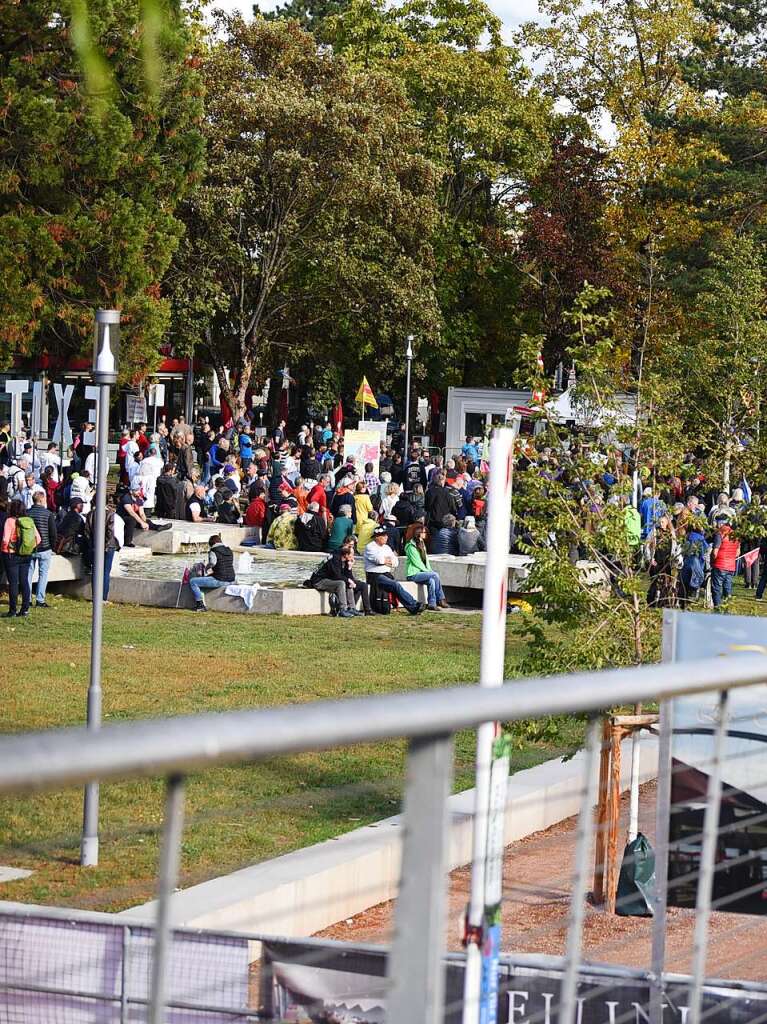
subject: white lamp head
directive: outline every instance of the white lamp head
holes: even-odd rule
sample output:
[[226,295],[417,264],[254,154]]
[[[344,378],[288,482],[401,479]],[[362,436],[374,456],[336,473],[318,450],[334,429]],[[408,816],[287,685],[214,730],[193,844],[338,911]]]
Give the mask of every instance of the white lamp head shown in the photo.
[[94,350],[93,365],[93,378],[96,384],[116,384],[118,372],[120,337],[120,310],[98,309],[95,316]]

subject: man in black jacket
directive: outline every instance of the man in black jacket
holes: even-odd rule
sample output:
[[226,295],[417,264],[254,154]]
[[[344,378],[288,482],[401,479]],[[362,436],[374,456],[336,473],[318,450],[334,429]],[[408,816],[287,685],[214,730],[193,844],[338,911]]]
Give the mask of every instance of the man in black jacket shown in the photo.
[[[339,610],[338,615],[343,618],[351,618],[361,614],[372,615],[373,611],[370,602],[369,588],[366,582],[356,579],[353,572],[354,558],[353,542],[348,542],[332,555],[311,577],[311,586],[318,591],[333,594],[337,598]],[[361,597],[364,611],[357,611],[355,607],[358,596]]]
[[189,578],[189,584],[196,602],[195,611],[207,611],[202,592],[204,590],[225,587],[236,580],[233,552],[230,548],[223,544],[220,535],[212,535],[209,539],[209,553],[205,576]]
[[183,484],[175,475],[173,469],[170,465],[166,465],[162,473],[157,480],[155,494],[155,516],[159,518],[178,520],[186,520],[186,498]]
[[33,520],[40,536],[40,542],[32,556],[29,568],[29,582],[31,590],[35,565],[38,569],[38,577],[35,598],[37,607],[48,608],[46,601],[46,591],[51,562],[57,540],[57,531],[55,517],[47,507],[45,493],[38,491],[33,494],[32,501],[32,506],[28,514]]
[[320,508],[318,502],[310,502],[307,507],[307,511],[295,520],[294,528],[299,550],[305,551],[318,552],[326,549],[328,540],[328,528],[324,516],[320,514]]
[[446,475],[441,472],[433,478],[433,483],[427,488],[425,496],[425,508],[430,532],[434,533],[441,528],[446,515],[455,515],[457,510],[455,500],[452,493],[446,486]]

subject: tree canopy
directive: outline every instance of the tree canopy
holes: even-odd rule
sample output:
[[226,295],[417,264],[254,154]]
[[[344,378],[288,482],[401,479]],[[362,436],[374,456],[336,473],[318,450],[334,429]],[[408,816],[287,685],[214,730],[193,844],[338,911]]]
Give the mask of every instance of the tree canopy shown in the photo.
[[87,5],[71,0],[29,0],[0,6],[0,96],[2,100],[0,136],[0,362],[7,364],[14,355],[47,351],[56,354],[77,353],[92,330],[94,305],[121,307],[132,338],[123,362],[126,376],[141,375],[155,359],[168,329],[171,308],[162,295],[162,282],[183,230],[175,209],[200,172],[203,147],[201,132],[202,87],[192,54],[195,30],[176,2],[169,3],[149,55],[140,0],[88,0]]

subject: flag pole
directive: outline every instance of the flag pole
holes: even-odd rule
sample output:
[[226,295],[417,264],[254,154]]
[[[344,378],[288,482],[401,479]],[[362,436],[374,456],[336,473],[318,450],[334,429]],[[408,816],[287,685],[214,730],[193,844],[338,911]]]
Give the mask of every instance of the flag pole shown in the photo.
[[[462,1024],[495,1024],[497,1017],[498,991],[497,981],[501,939],[500,922],[506,793],[509,768],[509,751],[498,722],[486,722],[479,726],[477,734],[475,790],[470,902],[467,908],[464,941],[466,956]],[[480,687],[500,687],[504,677],[507,595],[514,447],[521,417],[515,416],[509,429],[497,430],[491,440],[486,553],[482,621]]]

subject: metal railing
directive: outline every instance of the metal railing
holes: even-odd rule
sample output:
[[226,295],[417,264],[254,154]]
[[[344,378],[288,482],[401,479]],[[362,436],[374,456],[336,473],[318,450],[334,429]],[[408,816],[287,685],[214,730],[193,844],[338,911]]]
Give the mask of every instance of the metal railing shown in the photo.
[[[661,1024],[663,1006],[667,848],[671,749],[670,699],[711,691],[721,693],[701,850],[694,956],[688,1019],[694,1024],[702,1021],[701,1005],[722,785],[722,740],[727,728],[727,690],[767,682],[767,655],[744,656],[516,681],[493,690],[464,687],[250,711],[200,715],[109,725],[94,733],[78,727],[0,739],[0,794],[56,789],[91,781],[157,775],[166,777],[166,805],[160,865],[148,1021],[161,1024],[166,1020],[166,977],[171,929],[170,906],[178,878],[185,775],[206,767],[401,737],[409,740],[401,882],[389,968],[388,1020],[397,1024],[437,1024],[443,1011],[444,935],[446,896],[447,798],[451,789],[454,734],[487,721],[512,721],[566,713],[595,713],[617,705],[656,701],[661,705],[657,859],[661,866],[655,912],[651,973],[651,1019]],[[562,973],[561,999],[554,1017],[563,1024],[574,1022],[587,880],[584,869],[593,835],[594,778],[600,740],[594,725],[588,731],[584,784],[575,851],[575,879]]]

